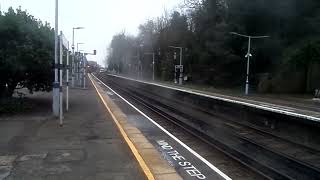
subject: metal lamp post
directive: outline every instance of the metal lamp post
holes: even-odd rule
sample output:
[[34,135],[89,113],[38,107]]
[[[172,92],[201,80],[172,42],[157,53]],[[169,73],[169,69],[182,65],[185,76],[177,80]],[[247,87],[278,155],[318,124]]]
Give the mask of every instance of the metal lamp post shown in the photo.
[[66,92],[66,111],[70,110],[69,109],[69,68],[70,70],[69,63],[69,57],[70,53],[69,48],[69,41],[68,44],[67,55],[67,59],[66,66],[67,64],[66,76],[66,85],[67,83]]
[[78,29],[84,29],[84,27],[73,27],[72,40],[72,55],[73,53],[72,60],[72,64],[71,62],[72,70],[72,86],[74,87],[75,70],[76,66],[75,68],[75,56],[74,47],[75,49],[74,44],[74,38],[75,40],[74,35],[74,31]]
[[152,79],[154,82],[155,78],[155,53],[143,53],[146,55],[152,55]]
[[169,46],[170,47],[175,49],[179,49],[180,51],[180,61],[178,69],[179,68],[180,69],[179,80],[179,85],[182,85],[183,79],[183,70],[182,57],[182,53],[183,47]]
[[52,107],[53,115],[56,117],[60,116],[59,115],[59,90],[58,73],[58,0],[55,0],[55,45],[54,58],[55,56],[54,65],[54,74],[53,91],[53,100]]
[[[80,64],[79,64],[82,59],[81,60],[82,57],[80,52],[79,51],[79,45],[83,44],[85,43],[77,43],[77,51],[75,52],[79,53],[79,57],[80,57],[79,61],[77,65],[77,73],[78,71],[77,76],[77,77],[78,82],[80,78],[80,82],[82,78],[79,77],[82,75],[79,74]],[[80,84],[81,86],[81,81]]]
[[85,55],[84,50],[80,50],[78,51],[79,59],[78,65],[77,69],[78,73],[79,86],[85,88],[84,83],[85,85],[84,80],[84,67]]
[[143,48],[144,46],[145,45],[141,44],[137,46],[136,45],[138,52],[137,50],[138,65],[138,70],[137,68],[138,72],[138,77],[136,78],[141,79],[142,79],[142,71],[143,67],[142,69],[141,57],[140,52],[140,48]]
[[153,82],[155,79],[155,55],[156,54],[152,53],[153,60],[152,65],[153,72],[152,77]]
[[248,38],[248,50],[246,55],[245,56],[247,59],[247,67],[246,76],[245,95],[248,95],[249,93],[249,75],[250,61],[250,57],[252,57],[251,50],[251,39],[256,39],[267,38],[271,36],[253,36],[245,35],[234,32],[230,32],[230,34],[237,35],[237,36],[244,37]]

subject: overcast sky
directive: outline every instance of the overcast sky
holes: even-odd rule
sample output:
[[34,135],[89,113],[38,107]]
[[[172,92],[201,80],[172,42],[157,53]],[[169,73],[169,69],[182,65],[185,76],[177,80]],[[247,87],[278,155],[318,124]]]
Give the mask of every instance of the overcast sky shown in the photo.
[[[86,28],[83,30],[76,30],[75,35],[75,44],[78,42],[86,44],[82,45],[79,45],[79,49],[90,51],[96,48],[98,55],[96,56],[88,56],[88,59],[96,61],[102,65],[106,52],[106,48],[109,44],[113,35],[123,30],[133,35],[137,34],[138,26],[147,19],[149,19],[160,16],[164,13],[164,8],[170,11],[178,7],[178,4],[183,0],[59,0],[59,32],[61,29],[70,42],[70,47],[71,49],[72,33],[72,27],[82,26]],[[55,0],[0,0],[2,11],[7,11],[8,7],[12,6],[14,8],[21,6],[22,10],[26,10],[38,19],[49,22],[53,28],[54,26],[54,16]]]

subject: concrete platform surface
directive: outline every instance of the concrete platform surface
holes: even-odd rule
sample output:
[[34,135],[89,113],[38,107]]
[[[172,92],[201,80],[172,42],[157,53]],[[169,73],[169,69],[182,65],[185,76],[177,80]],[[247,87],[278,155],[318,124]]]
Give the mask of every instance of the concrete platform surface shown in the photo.
[[138,163],[103,105],[100,100],[90,82],[87,89],[70,89],[70,111],[64,114],[64,121],[65,123],[63,127],[58,127],[58,120],[51,117],[51,93],[38,93],[29,97],[37,100],[41,99],[41,106],[45,107],[42,112],[37,112],[12,116],[0,116],[0,180],[40,180],[45,179],[84,180],[116,179],[116,180],[139,179],[146,179]]

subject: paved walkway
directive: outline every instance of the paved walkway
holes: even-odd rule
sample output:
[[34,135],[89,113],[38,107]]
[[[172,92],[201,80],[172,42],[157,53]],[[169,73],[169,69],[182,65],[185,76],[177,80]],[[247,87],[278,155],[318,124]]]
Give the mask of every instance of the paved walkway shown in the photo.
[[64,118],[65,124],[62,128],[58,126],[58,121],[51,117],[51,93],[39,93],[32,96],[41,108],[41,112],[37,111],[32,113],[7,117],[4,116],[0,117],[0,179],[11,180],[21,179],[26,180],[55,179],[74,180],[116,179],[120,180],[133,179],[146,179],[134,157],[118,131],[116,126],[102,104],[90,82],[88,90],[76,89],[71,89],[70,96],[70,111],[66,113]]

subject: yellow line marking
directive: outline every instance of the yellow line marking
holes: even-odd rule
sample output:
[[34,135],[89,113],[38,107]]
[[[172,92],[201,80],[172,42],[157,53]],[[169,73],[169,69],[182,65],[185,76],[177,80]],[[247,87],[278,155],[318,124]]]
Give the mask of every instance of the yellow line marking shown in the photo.
[[92,79],[90,74],[89,73],[89,78],[91,81],[91,82],[95,88],[98,95],[110,114],[112,118],[116,124],[120,132],[123,137],[134,155],[138,162],[144,173],[147,177],[148,180],[156,180],[151,172],[149,167],[148,167],[135,146],[129,138],[128,136],[111,110],[107,104],[98,90]]

